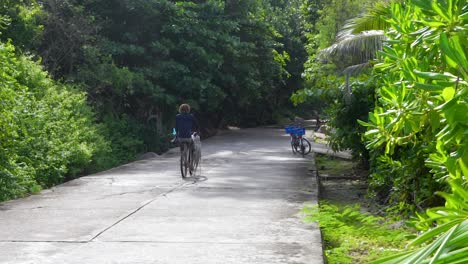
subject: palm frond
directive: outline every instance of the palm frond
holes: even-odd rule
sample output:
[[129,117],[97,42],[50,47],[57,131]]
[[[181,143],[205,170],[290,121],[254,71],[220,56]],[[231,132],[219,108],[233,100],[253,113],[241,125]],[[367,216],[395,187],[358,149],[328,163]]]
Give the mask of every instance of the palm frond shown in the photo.
[[364,13],[357,17],[349,20],[347,22],[340,31],[337,35],[337,43],[344,39],[348,37],[346,36],[359,34],[366,31],[377,30],[384,30],[388,28],[390,24],[386,20],[385,18],[388,17],[391,11],[390,6],[390,1],[382,2],[375,3],[373,7],[369,9]]
[[374,59],[377,51],[381,50],[385,37],[383,30],[371,30],[362,32],[356,35],[348,35],[342,38],[342,40],[325,49],[321,51],[319,55],[325,57],[332,56],[330,57],[341,56],[350,56],[354,58],[358,58],[362,62],[366,62],[370,60]]
[[454,226],[449,230],[430,243],[420,248],[410,250],[371,262],[371,264],[398,264],[429,263],[467,263],[468,259],[468,249],[467,245],[468,233],[468,220],[466,220]]
[[376,52],[382,48],[383,42],[385,39],[384,30],[388,28],[389,24],[386,19],[391,14],[391,2],[400,0],[390,0],[388,1],[382,1],[375,3],[372,7],[367,9],[364,13],[357,17],[349,20],[342,29],[338,32],[336,42],[331,46],[321,51],[319,55],[322,60],[333,58],[351,57],[353,63],[364,63],[375,58]]
[[369,62],[365,62],[365,63],[358,64],[347,67],[343,72],[343,74],[351,76],[356,76],[362,73],[366,70],[370,68],[371,68],[371,64]]

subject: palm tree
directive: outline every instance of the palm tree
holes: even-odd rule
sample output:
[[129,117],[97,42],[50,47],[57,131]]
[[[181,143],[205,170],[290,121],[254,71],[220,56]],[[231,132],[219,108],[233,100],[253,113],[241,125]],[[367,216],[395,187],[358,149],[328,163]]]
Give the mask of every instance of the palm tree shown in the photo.
[[352,93],[350,89],[349,80],[351,76],[357,76],[367,69],[371,68],[372,64],[369,62],[376,59],[376,53],[382,49],[385,38],[384,30],[388,28],[389,24],[386,20],[390,13],[390,1],[381,1],[376,3],[364,13],[359,16],[348,21],[338,34],[335,43],[329,47],[322,50],[319,54],[319,59],[325,62],[330,60],[341,66],[342,72],[345,77],[346,81],[344,85],[345,95],[345,100],[349,103]]
[[322,54],[329,57],[347,55],[360,60],[364,63],[375,58],[376,52],[382,48],[383,41],[385,40],[384,30],[388,28],[390,24],[385,20],[391,14],[390,1],[381,1],[376,3],[364,13],[357,17],[349,20],[338,33],[336,41],[333,45],[323,50],[322,49]]

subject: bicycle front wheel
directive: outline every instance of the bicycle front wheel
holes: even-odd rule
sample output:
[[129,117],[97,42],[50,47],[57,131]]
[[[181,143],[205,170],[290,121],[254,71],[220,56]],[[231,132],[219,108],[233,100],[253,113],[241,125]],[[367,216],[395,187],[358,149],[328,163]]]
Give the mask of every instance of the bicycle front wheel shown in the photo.
[[190,175],[192,175],[194,171],[194,167],[193,163],[194,165],[193,154],[193,149],[194,148],[190,147],[188,153],[188,163],[189,171]]
[[297,151],[296,140],[296,138],[295,140],[292,136],[290,139],[291,148],[294,155]]
[[200,163],[201,158],[201,154],[200,150],[194,149],[193,153],[192,154],[192,170],[195,175],[196,173]]

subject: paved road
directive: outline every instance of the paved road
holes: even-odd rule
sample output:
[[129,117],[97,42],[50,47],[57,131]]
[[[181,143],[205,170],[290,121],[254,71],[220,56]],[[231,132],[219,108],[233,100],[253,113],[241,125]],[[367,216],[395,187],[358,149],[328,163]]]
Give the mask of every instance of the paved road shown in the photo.
[[309,161],[291,154],[287,137],[278,129],[248,129],[228,132],[203,142],[203,154],[202,177],[197,181],[180,179],[178,168],[178,154],[176,150],[170,151],[160,158],[136,162],[105,172],[81,178],[28,198],[0,204],[0,263],[125,263],[210,264],[305,263],[309,264],[322,263],[320,232],[316,226],[302,223],[299,212],[304,202],[317,203],[317,186],[315,180],[308,172]]

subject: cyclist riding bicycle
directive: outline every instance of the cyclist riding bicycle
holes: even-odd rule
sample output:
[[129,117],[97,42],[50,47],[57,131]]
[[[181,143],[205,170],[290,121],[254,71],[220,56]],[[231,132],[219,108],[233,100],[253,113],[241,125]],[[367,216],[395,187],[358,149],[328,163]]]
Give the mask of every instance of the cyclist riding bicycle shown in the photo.
[[179,143],[191,143],[191,135],[195,132],[197,132],[199,128],[198,123],[194,116],[190,112],[190,106],[187,104],[182,104],[179,108],[179,114],[176,115],[176,126],[175,124],[176,136]]
[[194,152],[194,139],[198,139],[198,143],[200,138],[196,134],[199,128],[198,123],[195,118],[190,112],[190,106],[187,104],[182,104],[179,108],[179,114],[176,115],[176,124],[175,128],[176,136],[178,142],[180,146],[181,158],[181,171],[183,179],[187,176],[187,170],[192,174],[198,165],[199,160],[197,158],[201,155],[194,155],[199,152]]

